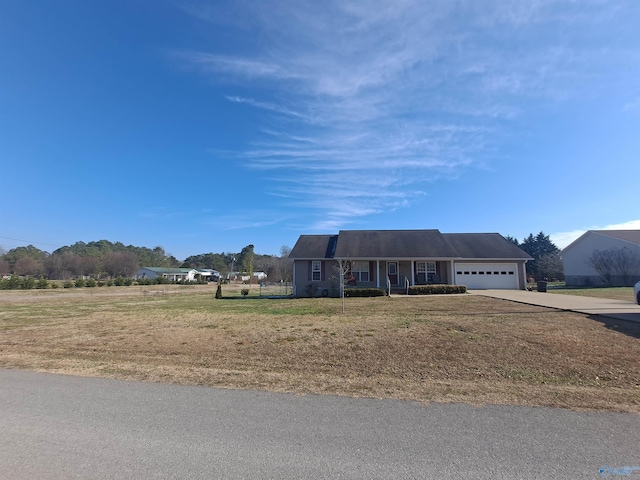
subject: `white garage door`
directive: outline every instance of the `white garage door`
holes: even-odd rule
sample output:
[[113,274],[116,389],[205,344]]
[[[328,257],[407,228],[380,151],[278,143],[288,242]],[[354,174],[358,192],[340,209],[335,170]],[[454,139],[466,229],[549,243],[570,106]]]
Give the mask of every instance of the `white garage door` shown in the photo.
[[456,284],[461,285],[466,285],[468,289],[518,289],[518,274],[516,264],[504,263],[489,264],[483,263],[458,263],[455,267]]

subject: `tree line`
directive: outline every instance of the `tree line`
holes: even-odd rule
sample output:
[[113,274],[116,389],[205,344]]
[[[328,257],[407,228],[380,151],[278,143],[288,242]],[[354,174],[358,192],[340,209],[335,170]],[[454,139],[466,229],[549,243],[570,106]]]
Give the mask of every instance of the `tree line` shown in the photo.
[[536,281],[544,280],[551,281],[559,281],[564,280],[563,265],[561,253],[560,249],[551,241],[549,235],[545,235],[542,231],[535,235],[531,233],[520,242],[512,236],[506,236],[505,238],[515,244],[534,259],[526,263],[526,268],[527,276]]
[[50,253],[39,249],[32,245],[17,247],[6,252],[0,248],[0,275],[11,275],[39,277],[55,280],[67,280],[82,277],[88,277],[97,279],[127,277],[134,276],[140,267],[177,267],[214,269],[225,275],[232,271],[246,272],[263,271],[274,280],[290,281],[292,272],[291,263],[287,257],[290,250],[287,246],[281,248],[281,257],[255,254],[253,244],[244,248],[238,253],[207,253],[191,256],[183,261],[179,261],[159,246],[152,249],[103,240],[85,243],[81,241],[69,246],[62,247]]
[[[169,254],[160,246],[154,248],[140,247],[104,240],[92,242],[78,242],[70,246],[62,247],[50,253],[40,250],[32,245],[15,248],[6,252],[0,251],[0,275],[7,275],[11,274],[61,280],[66,280],[80,277],[103,278],[132,277],[141,266],[154,267],[177,267],[214,269],[224,275],[235,272],[251,275],[257,271],[265,272],[271,281],[292,281],[292,261],[287,258],[291,249],[287,246],[281,247],[280,256],[255,254],[253,245],[248,245],[239,252],[205,253],[190,256],[181,261]],[[505,237],[535,259],[526,263],[527,274],[531,279],[555,281],[564,279],[561,251],[542,231],[535,235],[531,233],[521,241],[509,236]]]

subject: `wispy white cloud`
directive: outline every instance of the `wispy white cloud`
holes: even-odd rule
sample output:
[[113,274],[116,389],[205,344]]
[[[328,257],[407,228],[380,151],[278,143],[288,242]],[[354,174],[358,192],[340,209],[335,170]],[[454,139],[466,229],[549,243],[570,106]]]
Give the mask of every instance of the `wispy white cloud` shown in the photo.
[[201,219],[203,225],[212,226],[221,231],[228,231],[254,228],[254,229],[272,226],[277,224],[279,220],[275,219],[274,212],[266,210],[257,210],[241,215],[236,214],[232,215],[214,215]]
[[227,100],[237,103],[242,103],[247,104],[254,107],[271,111],[277,113],[283,114],[295,117],[302,117],[302,115],[287,108],[273,103],[262,102],[249,98],[244,98],[236,96],[226,96]]
[[[599,0],[519,0],[440,2],[417,0],[382,0],[340,1],[252,2],[239,0],[222,6],[190,7],[188,12],[220,28],[240,29],[245,33],[242,44],[177,53],[182,62],[233,88],[251,88],[252,95],[227,95],[227,101],[260,109],[271,116],[240,157],[248,167],[270,174],[273,195],[294,200],[322,219],[317,225],[337,225],[386,209],[410,205],[414,195],[396,192],[421,192],[429,181],[453,177],[488,160],[503,133],[502,124],[518,118],[534,102],[554,102],[591,93],[596,79],[604,76],[608,59],[622,55],[620,45],[583,42],[585,28],[605,28],[631,3],[613,4]],[[342,185],[350,185],[339,205],[340,215],[333,210],[339,207],[326,197]]]
[[624,111],[629,111],[633,112],[636,111],[640,111],[640,96],[625,104],[623,108]]

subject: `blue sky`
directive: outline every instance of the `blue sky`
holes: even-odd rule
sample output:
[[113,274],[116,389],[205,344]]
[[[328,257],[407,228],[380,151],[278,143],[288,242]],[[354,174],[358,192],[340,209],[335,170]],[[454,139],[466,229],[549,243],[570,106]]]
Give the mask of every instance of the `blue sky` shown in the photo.
[[495,232],[520,238],[544,230],[561,248],[588,228],[640,228],[640,2],[595,0],[327,1],[272,1],[0,0],[0,245],[6,250],[29,243],[48,251],[80,241],[107,240],[148,247],[161,246],[179,259],[205,252],[237,252],[250,243],[261,254],[278,254],[282,245],[292,246],[300,234],[335,233],[340,229],[438,229],[444,232]]

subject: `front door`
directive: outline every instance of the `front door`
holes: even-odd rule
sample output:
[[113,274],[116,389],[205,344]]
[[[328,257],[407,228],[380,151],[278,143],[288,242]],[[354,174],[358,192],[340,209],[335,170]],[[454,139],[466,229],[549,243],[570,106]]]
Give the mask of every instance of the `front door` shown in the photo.
[[392,285],[398,285],[398,266],[397,262],[389,262],[387,263],[388,273],[388,277],[391,284]]

